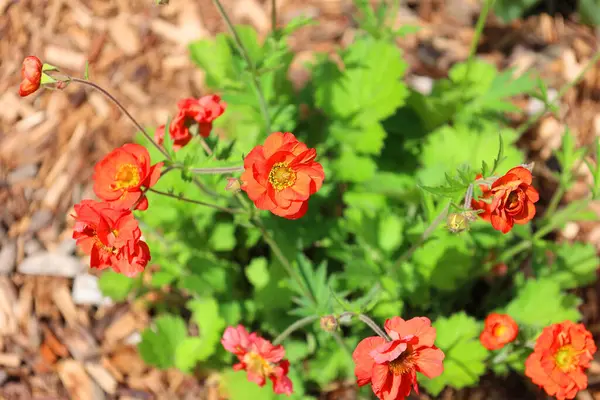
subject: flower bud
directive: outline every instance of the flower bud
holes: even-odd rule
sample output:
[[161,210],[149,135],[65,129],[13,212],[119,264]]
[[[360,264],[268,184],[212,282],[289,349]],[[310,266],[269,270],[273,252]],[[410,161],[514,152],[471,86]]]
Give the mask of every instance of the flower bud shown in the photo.
[[235,193],[239,192],[241,189],[241,183],[239,179],[230,177],[231,178],[227,178],[228,182],[225,188],[225,190],[230,192]]
[[469,222],[473,220],[472,212],[462,212],[460,213],[450,213],[447,218],[447,228],[453,233],[459,233],[464,231],[469,228]]
[[24,59],[22,65],[21,72],[21,76],[22,80],[19,87],[19,95],[22,97],[28,96],[28,95],[33,93],[40,87],[42,74],[42,70],[43,64],[40,59],[34,56],[29,56]]
[[335,316],[331,315],[329,315],[321,317],[320,322],[321,327],[324,331],[329,332],[334,332],[338,327],[338,322]]

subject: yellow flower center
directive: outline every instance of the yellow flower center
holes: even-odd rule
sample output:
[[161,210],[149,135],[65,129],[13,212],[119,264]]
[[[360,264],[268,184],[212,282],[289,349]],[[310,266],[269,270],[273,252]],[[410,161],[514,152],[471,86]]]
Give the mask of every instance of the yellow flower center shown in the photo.
[[273,165],[272,169],[269,173],[268,179],[271,184],[275,190],[280,191],[287,188],[291,186],[295,183],[296,179],[296,172],[291,169],[285,162],[281,162]]
[[247,366],[247,370],[264,377],[268,377],[272,372],[272,368],[270,364],[259,354],[254,352],[249,352],[244,357],[244,361]]
[[115,183],[114,185],[115,189],[120,189],[134,187],[138,185],[140,181],[140,177],[138,169],[135,165],[127,163],[125,164],[121,164],[115,175]]
[[501,324],[497,324],[494,328],[493,331],[493,335],[497,337],[500,337],[506,334],[508,329],[509,328],[505,325]]
[[564,372],[574,369],[578,363],[578,357],[579,353],[570,345],[566,345],[559,348],[557,352],[553,355],[557,366]]
[[409,345],[405,351],[397,358],[389,363],[388,366],[389,370],[395,375],[401,375],[408,372],[414,368],[415,361],[412,346]]

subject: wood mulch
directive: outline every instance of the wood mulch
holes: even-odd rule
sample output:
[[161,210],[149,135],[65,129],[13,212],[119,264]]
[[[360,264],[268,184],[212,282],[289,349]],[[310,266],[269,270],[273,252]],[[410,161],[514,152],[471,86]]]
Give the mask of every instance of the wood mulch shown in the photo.
[[[201,382],[174,370],[160,371],[144,365],[135,348],[149,319],[142,300],[116,305],[99,295],[96,272],[85,267],[87,260],[77,256],[71,238],[73,204],[92,195],[90,180],[94,165],[105,153],[131,139],[135,129],[105,97],[73,84],[62,91],[42,91],[23,99],[18,96],[19,70],[23,57],[33,54],[75,76],[82,76],[86,61],[90,62],[90,78],[113,93],[145,126],[163,124],[180,98],[205,94],[203,73],[192,66],[187,53],[187,43],[224,30],[224,25],[210,0],[171,0],[168,6],[156,7],[153,0],[0,0],[0,399],[220,399],[216,374]],[[554,90],[574,78],[598,48],[598,35],[567,18],[541,14],[506,26],[490,17],[477,54],[502,68],[513,67],[519,72],[535,69]],[[406,82],[425,91],[433,79],[445,76],[450,66],[467,57],[480,5],[478,0],[409,0],[401,8],[396,23],[420,25],[420,32],[397,41],[410,65]],[[600,135],[600,67],[596,66],[561,99],[560,116],[546,116],[524,135],[521,143],[535,162],[543,201],[547,202],[556,185],[547,173],[555,167],[550,153],[560,145],[562,132],[567,125],[581,144],[588,144]],[[350,0],[277,0],[280,24],[302,13],[318,20],[320,24],[301,29],[290,42],[298,57],[289,76],[300,86],[310,76],[300,65],[315,52],[334,52],[337,46],[349,44],[356,30]],[[529,399],[534,395],[515,395],[523,381],[512,378],[502,384],[490,377],[477,389],[443,392],[440,399]],[[223,0],[235,23],[251,23],[263,37],[270,28],[270,1],[246,0]],[[587,324],[598,337],[600,333],[599,283],[578,292],[587,299],[583,309]],[[590,241],[600,250],[600,223],[569,224],[557,239]],[[594,363],[590,371],[590,389],[579,394],[579,400],[600,399],[600,364]],[[341,383],[321,396],[325,399],[356,399],[355,388]],[[525,113],[511,116],[516,125],[541,107],[532,99],[517,99]],[[582,168],[580,183],[567,194],[567,201],[584,196],[591,176]],[[600,203],[593,207],[600,213]]]

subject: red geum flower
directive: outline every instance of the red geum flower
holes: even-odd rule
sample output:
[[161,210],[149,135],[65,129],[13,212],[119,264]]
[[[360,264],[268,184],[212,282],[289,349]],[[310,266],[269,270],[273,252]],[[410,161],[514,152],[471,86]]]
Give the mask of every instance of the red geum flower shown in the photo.
[[548,395],[555,396],[558,400],[571,399],[575,398],[577,392],[586,388],[588,383],[585,371],[589,366],[597,349],[591,334],[583,324],[576,324],[570,321],[566,321],[544,328],[535,345],[533,353],[529,355],[525,363],[525,374],[537,385],[544,388]]
[[228,327],[224,333],[221,342],[226,350],[236,355],[240,362],[233,366],[234,370],[246,370],[248,380],[257,384],[261,387],[265,385],[267,378],[272,380],[274,393],[290,395],[293,390],[292,383],[287,375],[289,370],[289,361],[283,358],[285,354],[284,348],[280,345],[275,346],[269,341],[259,336],[255,333],[250,334],[241,324],[236,327]]
[[[198,124],[198,133],[203,137],[208,137],[212,129],[213,121],[225,112],[226,103],[222,101],[218,95],[209,95],[199,98],[201,99],[189,98],[178,101],[178,113],[175,118],[171,121],[169,130],[171,138],[173,141],[173,149],[177,151],[187,144],[193,137],[190,131],[190,127],[195,124]],[[161,125],[155,132],[155,140],[161,145],[164,140],[164,136],[165,126]]]
[[480,335],[480,341],[483,346],[489,350],[496,350],[515,340],[519,331],[518,326],[514,320],[509,315],[503,314],[491,313],[486,317],[484,324],[484,329]]
[[323,165],[315,161],[317,151],[298,141],[292,133],[275,132],[268,136],[264,144],[254,147],[244,160],[244,171],[241,176],[242,185],[241,189],[247,192],[248,196],[254,203],[257,208],[270,211],[274,214],[289,219],[296,219],[302,217],[307,211],[309,197],[321,188],[324,177]]
[[424,317],[413,318],[406,321],[399,317],[386,320],[384,327],[392,341],[387,341],[383,338],[378,336],[365,338],[357,346],[353,354],[358,385],[362,386],[370,383],[375,394],[380,400],[404,400],[410,393],[413,388],[418,395],[418,389],[416,372],[420,372],[428,378],[433,378],[440,375],[443,371],[443,365],[444,353],[434,345],[436,330],[432,327],[429,319]]
[[112,151],[96,164],[94,175],[94,192],[100,198],[111,203],[112,208],[134,208],[145,211],[148,207],[148,200],[144,195],[142,189],[154,186],[160,177],[163,162],[151,165],[150,155],[146,148],[138,144],[126,144]]
[[[536,214],[536,210],[534,205],[539,199],[539,195],[536,189],[532,185],[532,175],[530,171],[521,166],[510,169],[506,174],[495,181],[489,188],[484,185],[479,185],[482,188],[483,194],[479,200],[472,200],[472,208],[484,211],[479,215],[487,221],[490,221],[493,227],[503,233],[509,232],[515,224],[524,224],[531,220]],[[481,177],[479,174],[477,178]]]
[[74,228],[73,237],[83,252],[91,256],[90,266],[94,268],[103,269],[110,267],[116,272],[132,277],[143,271],[150,259],[150,253],[147,244],[141,240],[141,231],[130,209],[114,209],[109,203],[90,200],[84,200],[74,206],[76,223]]
[[21,72],[21,76],[22,80],[19,87],[19,95],[23,97],[27,96],[35,92],[40,86],[41,82],[42,70],[43,64],[40,59],[34,56],[29,56],[24,59],[22,65]]

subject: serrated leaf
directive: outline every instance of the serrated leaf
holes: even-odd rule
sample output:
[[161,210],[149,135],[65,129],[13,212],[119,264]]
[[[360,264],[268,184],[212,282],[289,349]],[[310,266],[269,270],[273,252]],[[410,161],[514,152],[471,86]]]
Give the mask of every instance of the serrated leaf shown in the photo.
[[540,280],[529,279],[525,283],[519,290],[516,297],[506,307],[505,312],[515,319],[518,323],[540,328],[548,325],[566,320],[577,321],[582,317],[577,308],[581,301],[576,296],[562,292],[558,283],[548,279],[538,279]]
[[355,152],[349,149],[343,149],[340,157],[334,161],[332,168],[336,175],[336,178],[341,181],[356,182],[363,182],[371,179],[377,170],[377,166],[374,160],[370,157],[357,155]]
[[235,225],[232,223],[217,223],[213,229],[212,234],[210,238],[210,242],[211,248],[217,251],[230,251],[234,249],[236,244],[235,231]]
[[187,336],[186,324],[181,317],[169,315],[162,315],[154,320],[154,329],[149,328],[142,332],[142,340],[138,346],[142,358],[147,363],[162,369],[166,369],[175,365],[176,350],[179,345]]
[[207,359],[215,353],[225,326],[225,322],[220,315],[217,301],[213,298],[203,298],[189,301],[186,306],[192,313],[192,320],[198,325],[199,329],[200,346],[196,350],[194,354],[196,361],[202,361]]
[[340,71],[334,63],[327,63],[318,71],[314,77],[316,89],[315,98],[317,106],[330,116],[340,119],[353,119],[368,122],[380,121],[392,115],[396,109],[402,105],[408,95],[408,90],[401,79],[405,72],[407,65],[402,59],[400,50],[393,44],[383,40],[376,40],[367,36],[356,40],[343,54],[344,72]]
[[444,366],[444,372],[439,376],[430,380],[421,376],[419,383],[427,389],[432,395],[437,396],[446,385],[457,389],[474,386],[485,372],[486,368],[485,361],[489,352],[479,343],[479,336],[481,329],[480,324],[473,318],[462,312],[453,315],[448,318],[440,318],[433,323],[437,333],[435,344],[445,353]]
[[589,243],[563,243],[556,246],[556,259],[549,267],[546,263],[538,266],[537,277],[551,280],[559,285],[561,289],[571,289],[588,285],[596,280],[597,276],[596,272],[600,263],[600,258],[597,256],[595,247]]

